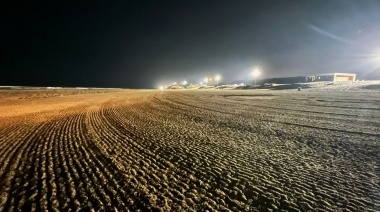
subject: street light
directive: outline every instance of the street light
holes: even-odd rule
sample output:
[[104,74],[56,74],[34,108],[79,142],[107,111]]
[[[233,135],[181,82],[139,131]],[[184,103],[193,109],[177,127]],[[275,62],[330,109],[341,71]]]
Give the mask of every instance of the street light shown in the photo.
[[260,71],[256,68],[252,73],[252,74],[254,78],[254,84],[256,87],[256,80],[259,75],[260,75]]
[[215,79],[217,82],[217,87],[219,83],[219,81],[221,78],[220,74],[219,76],[218,74],[215,78]]

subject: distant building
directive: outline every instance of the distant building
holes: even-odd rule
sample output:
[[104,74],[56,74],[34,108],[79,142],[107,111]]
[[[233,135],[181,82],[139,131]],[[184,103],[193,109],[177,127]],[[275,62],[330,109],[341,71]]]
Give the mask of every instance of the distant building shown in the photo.
[[356,79],[356,74],[348,73],[328,73],[326,74],[320,74],[306,77],[306,81],[309,82],[329,81],[334,81],[332,82],[339,81],[355,81]]
[[[326,74],[320,74],[308,76],[304,75],[304,76],[282,77],[277,78],[257,79],[257,84],[292,84],[297,83],[314,82],[329,81],[333,82],[338,81],[355,81],[356,79],[356,74],[348,73],[328,73]],[[231,83],[234,84],[244,83],[249,85],[252,84],[253,80],[241,80],[239,81],[235,81]]]
[[182,89],[185,87],[178,85],[169,85],[171,86],[167,86],[166,89]]
[[304,76],[297,76],[293,77],[289,77],[275,78],[265,79],[260,82],[262,83],[268,83],[285,84],[302,83],[306,82],[306,77]]

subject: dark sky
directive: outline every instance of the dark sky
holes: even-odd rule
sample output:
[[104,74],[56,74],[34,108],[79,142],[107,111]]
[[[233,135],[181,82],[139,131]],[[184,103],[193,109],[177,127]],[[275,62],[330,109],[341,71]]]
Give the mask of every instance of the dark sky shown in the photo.
[[199,82],[206,76],[221,74],[226,82],[249,78],[253,69],[257,67],[262,71],[262,78],[334,72],[357,72],[361,78],[380,77],[380,1],[376,0],[359,1],[355,0],[263,1],[216,0],[198,1],[193,0],[161,1],[94,1],[33,1],[2,3],[0,11],[0,41],[2,56],[0,60],[0,85],[69,86],[152,88],[166,82],[186,80],[190,82]]

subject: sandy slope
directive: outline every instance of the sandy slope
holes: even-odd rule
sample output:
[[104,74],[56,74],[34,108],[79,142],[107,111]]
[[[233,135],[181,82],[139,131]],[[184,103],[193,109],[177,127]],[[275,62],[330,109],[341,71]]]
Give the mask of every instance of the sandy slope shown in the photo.
[[380,92],[279,92],[263,91],[133,91],[109,90],[104,92],[57,95],[43,91],[36,91],[26,99],[24,92],[5,93],[0,101],[0,210],[53,210],[60,211],[69,209],[134,211],[138,210],[167,211],[275,211],[279,210],[296,211],[380,211]]

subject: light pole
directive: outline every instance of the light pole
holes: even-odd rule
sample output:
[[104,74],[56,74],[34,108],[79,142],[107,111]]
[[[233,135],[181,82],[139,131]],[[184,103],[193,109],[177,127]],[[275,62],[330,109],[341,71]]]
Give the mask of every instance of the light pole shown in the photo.
[[206,83],[206,87],[208,83],[208,79],[207,76],[204,80],[204,82]]
[[215,79],[217,82],[216,86],[218,86],[219,82],[219,81],[221,78],[220,74],[219,76],[218,74],[215,78]]
[[257,69],[255,69],[252,74],[254,78],[254,86],[256,86],[256,80],[259,75],[260,75],[260,71]]

